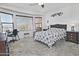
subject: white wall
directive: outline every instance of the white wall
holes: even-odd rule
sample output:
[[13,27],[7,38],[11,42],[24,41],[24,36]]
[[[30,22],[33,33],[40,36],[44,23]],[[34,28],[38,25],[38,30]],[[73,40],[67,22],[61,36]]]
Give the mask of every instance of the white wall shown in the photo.
[[[51,12],[51,13],[44,16],[43,19],[43,28],[46,28],[49,24],[53,25],[51,24],[67,24],[68,28],[67,26],[67,30],[70,30],[71,25],[74,24],[75,24],[75,30],[78,31],[79,31],[79,27],[78,29],[79,25],[79,5],[72,5],[74,6],[70,6],[60,9],[62,10],[56,11],[57,12],[63,12],[63,16],[57,16],[53,18],[53,17],[50,16],[55,13],[55,12]],[[46,21],[49,20],[50,21],[47,25]]]

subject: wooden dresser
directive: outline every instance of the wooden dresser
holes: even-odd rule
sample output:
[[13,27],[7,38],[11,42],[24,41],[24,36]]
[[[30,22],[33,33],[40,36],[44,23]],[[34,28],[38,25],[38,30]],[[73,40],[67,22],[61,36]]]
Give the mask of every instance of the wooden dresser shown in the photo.
[[68,41],[73,42],[78,44],[79,42],[79,32],[75,32],[67,31],[67,37],[66,41]]
[[5,41],[0,41],[0,56],[5,56],[6,54],[6,48]]
[[8,47],[6,41],[6,37],[4,33],[0,33],[0,56],[8,56],[9,55],[8,51]]

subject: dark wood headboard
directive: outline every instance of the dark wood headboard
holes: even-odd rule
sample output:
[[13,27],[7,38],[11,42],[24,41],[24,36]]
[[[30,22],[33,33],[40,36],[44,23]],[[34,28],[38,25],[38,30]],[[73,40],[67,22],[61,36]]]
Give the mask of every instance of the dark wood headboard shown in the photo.
[[50,28],[59,28],[67,30],[67,25],[65,24],[53,24],[55,25],[50,25]]

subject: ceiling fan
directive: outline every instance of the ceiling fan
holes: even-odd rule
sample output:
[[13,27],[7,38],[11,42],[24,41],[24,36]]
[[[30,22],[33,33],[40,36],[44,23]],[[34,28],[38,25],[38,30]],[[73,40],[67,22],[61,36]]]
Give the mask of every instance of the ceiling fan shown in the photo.
[[31,3],[28,5],[33,6],[34,6],[38,5],[42,7],[43,9],[44,7],[44,3]]

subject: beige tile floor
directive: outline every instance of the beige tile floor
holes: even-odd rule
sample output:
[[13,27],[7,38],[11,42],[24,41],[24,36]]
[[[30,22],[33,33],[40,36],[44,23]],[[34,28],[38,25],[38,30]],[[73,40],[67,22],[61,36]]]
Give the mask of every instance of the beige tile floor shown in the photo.
[[27,38],[19,40],[20,41],[17,41],[14,43],[9,44],[10,48],[10,56],[79,56],[79,44],[71,43],[72,42],[67,42],[64,40],[57,41],[57,43],[51,48],[49,48],[45,45],[39,42],[35,41],[34,41],[32,37],[27,37]]

